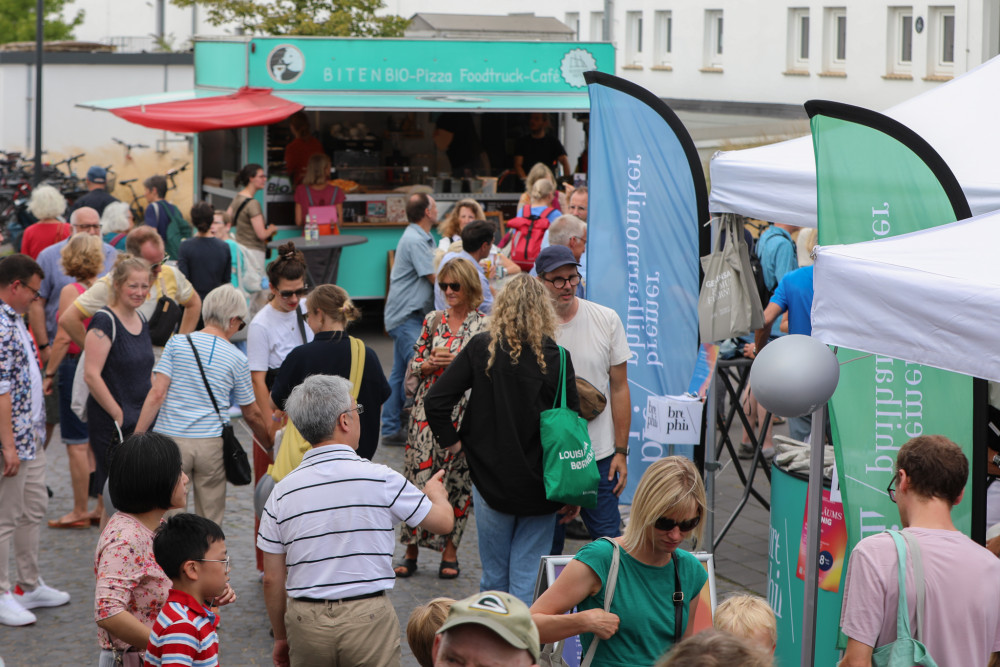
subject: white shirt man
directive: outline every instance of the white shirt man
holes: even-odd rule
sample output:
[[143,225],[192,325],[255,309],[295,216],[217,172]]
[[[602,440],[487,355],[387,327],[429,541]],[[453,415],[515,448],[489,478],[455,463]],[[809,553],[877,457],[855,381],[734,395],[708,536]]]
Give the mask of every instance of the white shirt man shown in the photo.
[[[536,271],[552,298],[560,324],[555,341],[569,351],[577,377],[586,381],[607,397],[607,405],[603,411],[588,422],[588,429],[601,477],[596,509],[581,509],[581,516],[592,538],[620,536],[620,514],[618,510],[618,498],[627,481],[627,445],[631,411],[626,365],[631,355],[621,320],[613,310],[578,297],[575,293],[580,280],[579,265],[570,247],[554,245],[541,251],[535,263]],[[556,532],[552,553],[561,553],[562,533],[560,525]]]
[[[264,552],[264,591],[275,640],[274,664],[288,664],[290,653],[297,663],[310,664],[328,654],[330,644],[337,646],[336,659],[325,660],[332,664],[400,664],[399,621],[385,593],[393,587],[395,576],[391,565],[396,524],[402,521],[437,534],[448,534],[454,526],[454,515],[438,471],[422,492],[390,468],[372,463],[357,456],[362,406],[350,398],[350,382],[338,376],[313,375],[293,390],[286,402],[287,414],[313,448],[305,454],[300,465],[275,485],[262,514],[257,546]],[[371,620],[363,624],[343,622],[363,616]],[[303,621],[286,625],[286,617]]]

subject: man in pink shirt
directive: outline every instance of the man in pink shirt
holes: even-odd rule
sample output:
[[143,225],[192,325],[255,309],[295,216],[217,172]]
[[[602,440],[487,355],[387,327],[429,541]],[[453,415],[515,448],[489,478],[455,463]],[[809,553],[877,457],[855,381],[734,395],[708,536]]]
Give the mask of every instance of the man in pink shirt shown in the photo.
[[[910,439],[898,452],[894,475],[886,492],[897,504],[904,531],[915,538],[922,554],[926,593],[922,635],[917,636],[916,587],[913,578],[911,553],[907,555],[906,589],[912,635],[925,645],[931,657],[941,666],[986,667],[992,654],[1000,650],[1000,559],[954,528],[950,510],[961,501],[968,474],[968,461],[958,446],[943,435],[930,435]],[[870,667],[873,649],[895,641],[897,635],[896,624],[898,601],[898,557],[893,541],[887,532],[862,539],[850,556],[841,623],[849,642],[840,667]]]

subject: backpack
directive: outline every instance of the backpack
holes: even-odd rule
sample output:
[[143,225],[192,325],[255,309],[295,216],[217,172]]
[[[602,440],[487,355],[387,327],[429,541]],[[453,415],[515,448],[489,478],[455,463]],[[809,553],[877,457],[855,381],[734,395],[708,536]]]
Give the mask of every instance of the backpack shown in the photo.
[[533,267],[535,260],[540,252],[543,238],[551,223],[548,217],[556,209],[550,205],[539,215],[532,215],[530,205],[525,205],[521,215],[508,221],[507,226],[510,230],[501,240],[500,249],[524,271],[530,271]]
[[759,256],[756,252],[758,240],[751,237],[752,242],[748,244],[748,251],[750,262],[750,266],[754,282],[763,308],[767,306],[774,291],[768,289],[765,284],[763,268]]
[[[72,384],[71,397],[71,410],[78,417],[80,421],[85,423],[88,421],[87,404],[87,399],[90,394],[89,386],[86,384],[84,371],[86,351],[81,351],[78,361]],[[111,343],[114,344],[116,337],[116,327],[115,318],[107,308],[102,308],[94,314],[103,313],[111,319],[112,329]]]
[[[166,201],[162,201],[155,204],[163,204],[166,210],[168,218],[167,232],[167,236],[164,240],[166,253],[169,258],[174,259],[178,258],[180,245],[183,240],[190,238],[194,235],[194,231],[191,225],[183,216],[178,208]],[[159,210],[157,207],[157,215],[159,215]]]

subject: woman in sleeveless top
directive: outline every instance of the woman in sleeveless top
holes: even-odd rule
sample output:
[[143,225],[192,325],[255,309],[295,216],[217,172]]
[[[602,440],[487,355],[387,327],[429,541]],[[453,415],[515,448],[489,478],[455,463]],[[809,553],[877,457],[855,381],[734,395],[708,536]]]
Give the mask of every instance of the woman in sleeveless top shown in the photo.
[[84,377],[90,392],[87,402],[87,411],[91,446],[95,455],[96,470],[95,483],[102,489],[107,476],[107,457],[112,444],[118,441],[120,429],[122,439],[132,433],[138,420],[144,399],[151,389],[151,375],[154,363],[153,349],[147,323],[137,310],[146,302],[151,282],[150,264],[139,257],[121,254],[111,274],[113,295],[109,306],[96,312],[91,319],[85,340]]

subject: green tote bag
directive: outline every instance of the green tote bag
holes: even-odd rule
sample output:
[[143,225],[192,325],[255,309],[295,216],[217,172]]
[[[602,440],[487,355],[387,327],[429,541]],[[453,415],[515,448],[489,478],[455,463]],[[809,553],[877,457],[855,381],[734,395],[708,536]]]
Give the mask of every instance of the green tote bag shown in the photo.
[[875,648],[872,655],[872,667],[937,667],[937,664],[929,654],[925,646],[910,634],[909,619],[905,580],[907,547],[909,543],[913,566],[914,582],[916,586],[916,606],[917,628],[916,636],[923,636],[924,580],[921,553],[917,541],[907,534],[890,530],[889,533],[895,544],[898,557],[898,576],[899,602],[897,608],[897,637],[894,642]]
[[586,421],[576,411],[566,407],[566,370],[565,349],[559,346],[560,362],[559,390],[551,410],[543,411],[540,416],[540,432],[543,451],[544,479],[547,498],[552,501],[589,508],[596,507],[599,473],[590,440]]

